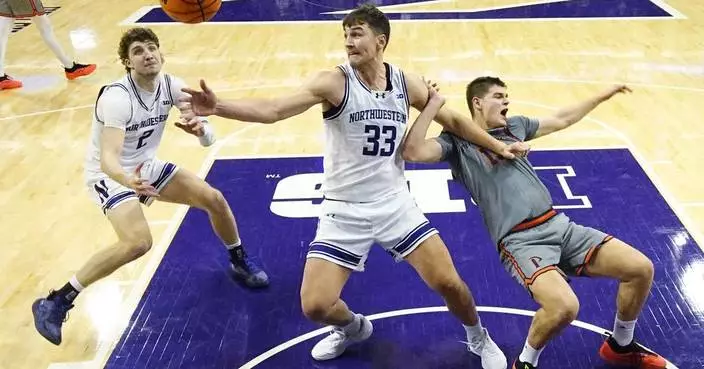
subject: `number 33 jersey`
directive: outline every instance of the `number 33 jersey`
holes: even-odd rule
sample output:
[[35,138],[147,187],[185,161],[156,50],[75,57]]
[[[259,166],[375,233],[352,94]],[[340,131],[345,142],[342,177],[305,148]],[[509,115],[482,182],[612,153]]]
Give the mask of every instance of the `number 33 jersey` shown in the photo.
[[404,175],[404,162],[401,156],[401,145],[406,128],[409,109],[409,99],[404,76],[401,70],[385,62],[387,84],[384,91],[372,91],[364,84],[355,70],[348,63],[337,67],[346,75],[344,97],[339,106],[334,107],[323,113],[325,129],[324,176],[323,191],[325,198],[354,202],[370,202],[408,189]]
[[120,155],[120,164],[126,172],[133,173],[137,166],[154,158],[168,120],[169,112],[182,94],[181,89],[184,85],[183,81],[167,74],[160,74],[155,91],[150,92],[140,88],[128,72],[125,77],[101,88],[97,98],[94,110],[91,135],[86,159],[85,174],[87,183],[108,176],[102,172],[100,162],[101,140],[101,134],[104,127],[111,127],[123,130],[125,135]]

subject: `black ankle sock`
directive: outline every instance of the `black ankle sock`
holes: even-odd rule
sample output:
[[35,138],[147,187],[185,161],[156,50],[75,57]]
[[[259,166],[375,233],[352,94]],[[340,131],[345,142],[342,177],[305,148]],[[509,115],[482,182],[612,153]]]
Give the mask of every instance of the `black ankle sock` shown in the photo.
[[242,245],[241,245],[239,246],[238,246],[228,250],[230,257],[232,261],[241,261],[245,258],[246,254],[245,255],[244,249]]
[[609,337],[609,343],[612,349],[613,350],[618,353],[627,353],[632,351],[631,346],[631,344],[624,346],[619,345],[617,341],[611,337]]
[[79,293],[70,283],[66,283],[62,288],[56,291],[55,290],[54,297],[56,298],[60,298],[64,300],[69,303],[72,303],[75,299]]
[[71,67],[69,68],[63,68],[68,72],[74,72],[80,65],[74,61]]
[[4,75],[0,76],[0,81],[8,79],[8,77],[5,73]]

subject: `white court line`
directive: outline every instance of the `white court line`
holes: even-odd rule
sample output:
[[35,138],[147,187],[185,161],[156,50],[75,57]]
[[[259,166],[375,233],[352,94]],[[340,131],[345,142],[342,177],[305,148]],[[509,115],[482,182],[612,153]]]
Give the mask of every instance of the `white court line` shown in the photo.
[[[278,345],[254,358],[243,365],[238,369],[251,369],[268,359],[285,350],[307,340],[330,331],[332,327],[326,327],[312,331],[289,340],[283,343]],[[406,309],[384,312],[367,316],[368,320],[378,320],[393,317],[427,313],[448,312],[447,306],[430,307]],[[483,306],[477,306],[478,312],[485,312],[527,316],[531,317],[535,315],[534,311],[501,307]],[[574,320],[571,325],[591,331],[601,335],[607,335],[612,333],[609,330],[587,323],[578,320]],[[673,369],[678,369],[675,365],[668,361],[668,368]]]
[[687,17],[676,9],[670,5],[666,3],[666,0],[650,0],[651,2],[670,14],[672,16],[677,19],[687,19]]

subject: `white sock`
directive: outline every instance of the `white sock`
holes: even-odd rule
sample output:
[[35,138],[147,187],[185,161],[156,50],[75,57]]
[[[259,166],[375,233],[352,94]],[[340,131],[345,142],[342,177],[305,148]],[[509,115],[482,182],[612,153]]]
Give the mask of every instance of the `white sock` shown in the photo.
[[353,318],[352,322],[344,326],[339,327],[348,335],[356,335],[359,331],[361,327],[361,316],[357,314],[352,313],[354,317]]
[[13,18],[4,17],[0,16],[0,77],[5,76],[4,70],[4,66],[5,54],[9,38],[14,22]]
[[79,292],[80,292],[85,288],[77,279],[76,275],[74,275],[70,278],[69,282],[74,289]]
[[483,342],[484,330],[481,323],[481,321],[479,318],[477,324],[473,326],[463,325],[467,335],[467,342],[472,346],[477,346]]
[[47,15],[42,15],[33,17],[32,20],[38,29],[41,36],[47,45],[61,62],[65,68],[71,68],[73,65],[73,60],[67,56],[55,37],[51,24]]
[[526,339],[523,350],[519,356],[519,360],[522,362],[526,362],[532,364],[534,367],[538,365],[538,361],[540,355],[544,349],[544,347],[540,349],[536,349],[532,348]]
[[236,241],[232,244],[228,245],[226,245],[226,248],[229,250],[231,250],[237,247],[240,247],[242,243],[240,238],[238,237]]
[[626,346],[632,342],[633,338],[635,325],[637,320],[627,321],[621,321],[617,315],[615,319],[613,332],[612,336],[617,343],[621,346]]

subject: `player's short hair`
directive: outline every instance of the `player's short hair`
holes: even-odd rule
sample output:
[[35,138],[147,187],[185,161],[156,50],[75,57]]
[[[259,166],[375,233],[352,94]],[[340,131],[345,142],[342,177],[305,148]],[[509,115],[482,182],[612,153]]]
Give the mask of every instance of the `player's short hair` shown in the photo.
[[367,3],[360,6],[350,13],[344,18],[342,23],[343,29],[347,27],[366,24],[378,35],[382,34],[386,36],[386,43],[385,48],[388,44],[390,39],[390,24],[387,16],[373,4]]
[[472,116],[474,116],[474,110],[472,100],[475,97],[483,98],[489,91],[491,87],[495,86],[506,87],[506,84],[500,79],[496,77],[484,76],[475,79],[468,84],[466,88],[466,101],[469,109]]
[[158,37],[151,29],[142,27],[135,27],[137,28],[132,28],[123,33],[119,43],[118,54],[120,59],[128,73],[130,72],[130,68],[126,66],[126,62],[129,58],[129,51],[130,45],[134,42],[154,42],[159,48],[159,41]]

